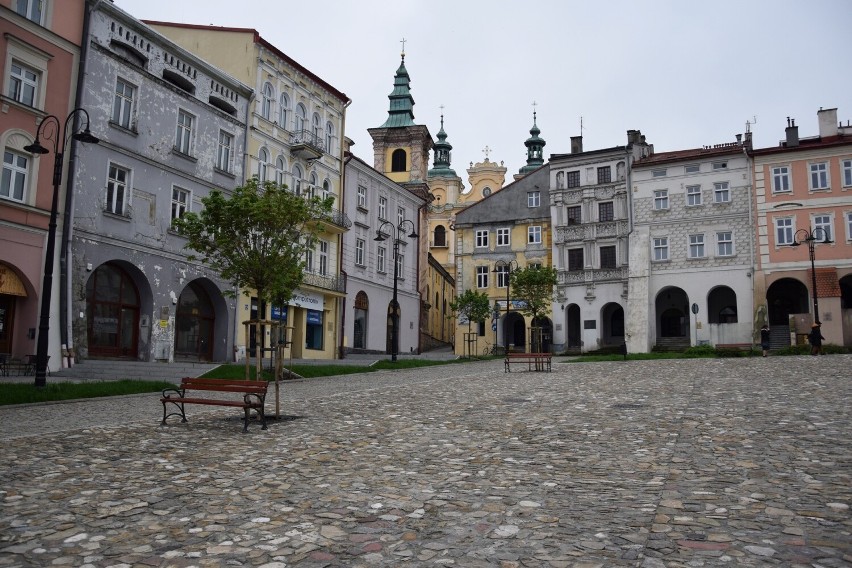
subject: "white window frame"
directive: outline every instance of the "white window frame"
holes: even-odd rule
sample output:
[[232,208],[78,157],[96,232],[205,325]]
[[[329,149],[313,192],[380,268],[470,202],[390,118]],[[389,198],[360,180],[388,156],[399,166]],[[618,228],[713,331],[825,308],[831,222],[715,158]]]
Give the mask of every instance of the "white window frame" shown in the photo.
[[[39,25],[44,25],[47,10],[49,6],[46,0],[13,0],[12,9],[16,11],[18,14]],[[37,6],[41,8],[38,12],[34,11]]]
[[728,161],[726,160],[724,161],[714,162],[712,165],[712,170],[714,171],[727,170],[728,168]]
[[268,179],[269,155],[267,148],[261,148],[258,153],[258,166],[257,175],[259,182],[263,183]]
[[725,181],[726,182],[714,182],[714,203],[719,204],[731,203],[731,193],[730,186],[729,182]]
[[274,102],[274,90],[272,84],[268,82],[265,82],[261,91],[261,110],[260,114],[263,119],[270,121],[272,120],[272,109]]
[[[24,62],[14,59],[8,71],[8,90],[6,91],[9,98],[21,104],[31,107],[36,108],[39,98],[41,87],[40,74],[39,70]],[[15,72],[16,66],[20,72]],[[31,73],[32,77],[28,77]]]
[[396,272],[398,280],[405,280],[405,271],[404,273],[405,264],[404,260],[406,256],[398,251],[395,256],[396,266]]
[[234,152],[234,146],[235,136],[229,132],[220,129],[217,144],[217,160],[216,167],[221,171],[228,173],[232,173],[232,163]]
[[475,248],[488,248],[489,244],[489,230],[475,230]]
[[528,244],[542,244],[542,226],[538,225],[533,225],[528,227]]
[[659,211],[669,210],[669,194],[668,189],[662,189],[660,190],[654,190],[654,210]]
[[171,212],[171,218],[172,222],[181,217],[191,210],[191,200],[192,202],[191,190],[174,185],[172,187]]
[[841,168],[842,186],[845,188],[852,187],[852,158],[848,159],[841,159]]
[[847,242],[852,241],[852,211],[848,211],[844,213],[845,218],[846,232],[846,236]]
[[329,243],[324,240],[319,240],[318,246],[319,258],[319,274],[323,276],[328,275],[329,263]]
[[504,265],[496,265],[494,271],[496,274],[495,279],[495,286],[498,288],[508,288],[510,281],[510,274],[508,265],[502,264]]
[[811,191],[823,191],[830,190],[830,169],[827,162],[814,162],[808,164],[809,182],[809,187]]
[[509,228],[496,228],[496,246],[510,246],[511,233]]
[[402,207],[398,207],[397,210],[397,227],[400,227],[402,225],[406,218],[406,212],[404,208]]
[[[2,173],[2,182],[0,182],[0,198],[23,203],[26,199],[29,193],[30,165],[32,161],[30,156],[13,148],[5,147],[4,151]],[[21,181],[20,185],[21,191],[20,197],[13,195],[14,188],[17,186],[16,181],[20,179]],[[11,156],[12,162],[7,164],[6,160],[7,153]],[[19,165],[20,159],[24,159],[24,166]]]
[[279,155],[276,160],[275,171],[275,180],[278,185],[281,186],[285,185],[286,176],[288,172],[288,166],[286,160],[283,155]]
[[653,261],[656,262],[665,262],[669,260],[669,250],[668,237],[652,237]]
[[652,170],[652,176],[653,178],[662,177],[666,177],[667,175],[667,170],[664,168],[660,169],[656,169]]
[[527,204],[528,208],[540,207],[541,202],[540,195],[540,191],[532,191],[527,193]]
[[295,195],[302,195],[303,185],[303,172],[301,168],[298,163],[293,165],[291,174],[292,178],[293,186],[291,188]]
[[[105,195],[104,210],[112,214],[127,217],[130,209],[132,170],[120,164],[113,162],[109,162],[107,168],[107,181],[105,189]],[[118,200],[114,197],[118,186],[120,186],[121,200],[121,206],[119,210],[116,206]],[[118,172],[124,172],[125,176],[122,182],[118,177]],[[116,176],[111,175],[113,168],[115,168]]]
[[700,164],[690,164],[684,166],[684,173],[687,174],[696,173],[700,173]]
[[489,284],[489,267],[486,265],[476,266],[476,278],[477,288],[481,289],[488,288]]
[[382,273],[386,273],[387,248],[383,246],[377,246],[377,272]]
[[692,234],[688,235],[688,257],[691,259],[699,259],[706,258],[705,243],[705,235],[703,234]]
[[[811,215],[811,220],[812,232],[819,228],[826,232],[828,240],[834,240],[833,214],[827,213],[819,213]],[[819,243],[823,241],[815,241]]]
[[307,109],[302,103],[298,103],[294,115],[294,130],[296,133],[300,133],[306,129],[307,119]]
[[791,169],[789,165],[780,165],[771,167],[772,189],[772,193],[788,193],[792,192],[791,173]]
[[174,149],[181,154],[188,156],[192,156],[194,148],[194,139],[196,120],[196,116],[185,110],[179,108],[176,126],[175,144]]
[[357,238],[355,244],[355,254],[354,263],[359,266],[364,266],[365,251],[366,247],[366,243],[365,239]]
[[378,219],[383,220],[387,220],[387,211],[388,199],[384,196],[380,196],[378,202]]
[[307,248],[305,251],[304,262],[305,260],[305,271],[310,273],[314,272],[314,248]]
[[288,95],[286,93],[282,93],[279,99],[279,108],[278,125],[286,130],[287,126],[289,107],[290,104]]
[[116,80],[112,117],[111,118],[113,123],[121,127],[132,131],[136,131],[136,122],[135,118],[136,110],[136,95],[138,87],[120,76]]
[[716,231],[717,256],[722,257],[727,257],[734,256],[734,248],[733,231]]
[[776,246],[785,246],[793,244],[796,230],[795,219],[794,217],[774,217],[773,222],[775,237],[775,242]]
[[367,186],[359,185],[357,189],[357,207],[362,209],[366,209],[367,193]]
[[33,108],[44,109],[47,89],[43,87],[48,84],[48,63],[53,56],[27,43],[21,41],[11,34],[6,34],[7,45],[5,63],[6,71],[3,78],[3,94],[7,96],[12,100],[18,101],[17,104],[25,105],[27,103],[19,102],[17,98],[11,94],[12,84],[12,69],[13,63],[24,66],[36,72],[38,85],[34,94]]
[[695,207],[703,205],[702,198],[702,193],[700,185],[685,185],[686,195],[686,207]]
[[334,125],[331,121],[327,121],[326,124],[325,134],[326,140],[325,139],[326,145],[325,151],[330,154],[331,154],[334,147],[334,141],[336,138]]

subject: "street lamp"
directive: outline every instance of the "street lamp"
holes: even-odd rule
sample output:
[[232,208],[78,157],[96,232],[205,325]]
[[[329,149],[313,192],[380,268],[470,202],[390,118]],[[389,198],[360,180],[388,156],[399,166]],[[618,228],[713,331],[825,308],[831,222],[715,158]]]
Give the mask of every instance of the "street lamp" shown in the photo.
[[[518,269],[518,265],[515,260],[505,261],[500,260],[495,263],[495,268],[491,271],[496,274],[505,273],[505,282],[507,290],[506,295],[506,315],[507,317],[511,309],[510,296],[510,284],[512,271]],[[508,355],[508,336],[507,319],[504,319],[504,352]]]
[[[808,248],[811,266],[813,307],[815,322],[817,325],[821,325],[819,314],[817,283],[815,271],[815,245],[818,243],[830,244],[834,242],[831,239],[828,231],[820,227],[809,229],[800,229],[795,232],[793,242],[788,246],[797,247],[804,242]],[[801,240],[799,237],[800,233],[802,236]]]
[[406,219],[402,219],[396,227],[388,221],[382,221],[377,230],[374,240],[380,242],[384,241],[387,237],[381,231],[386,225],[390,227],[390,234],[392,238],[396,229],[396,235],[394,239],[393,252],[394,271],[393,278],[393,292],[391,321],[392,325],[391,358],[393,362],[397,361],[397,356],[399,348],[399,322],[400,310],[397,298],[398,294],[399,262],[398,263],[399,245],[409,225],[411,226],[410,232],[407,236],[414,239],[418,237],[413,221]]
[[[43,146],[40,141],[41,136],[53,143],[54,163],[52,184],[53,188],[52,202],[45,254],[36,357],[35,387],[46,387],[46,375],[48,356],[48,341],[49,323],[57,217],[59,187],[61,183],[63,160],[66,145],[70,139],[85,143],[97,144],[100,140],[92,134],[89,128],[89,115],[83,108],[75,108],[66,118],[64,124],[55,115],[48,115],[42,120],[37,129],[35,141],[23,149],[37,156],[49,153],[49,149]],[[73,125],[79,115],[83,115],[85,122],[82,131]]]

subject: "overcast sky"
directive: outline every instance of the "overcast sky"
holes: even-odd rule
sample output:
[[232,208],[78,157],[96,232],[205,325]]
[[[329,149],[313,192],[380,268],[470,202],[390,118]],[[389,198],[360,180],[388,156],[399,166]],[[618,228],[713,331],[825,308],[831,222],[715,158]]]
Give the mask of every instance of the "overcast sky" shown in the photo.
[[354,153],[372,164],[372,142],[367,130],[386,121],[394,74],[400,62],[401,39],[405,37],[406,66],[410,75],[416,124],[427,125],[434,138],[439,129],[442,104],[448,141],[453,145],[453,167],[466,183],[469,163],[483,161],[486,144],[491,150],[490,161],[505,161],[508,182],[526,160],[525,140],[529,137],[535,101],[541,137],[546,140],[545,155],[570,152],[570,137],[579,135],[582,116],[585,151],[626,144],[626,130],[639,129],[659,152],[734,141],[750,121],[756,147],[775,146],[784,135],[787,115],[796,119],[801,137],[818,134],[816,110],[836,107],[843,123],[852,118],[852,0],[716,0],[705,2],[650,0],[646,2],[541,0],[534,2],[491,0],[326,0],[315,3],[266,0],[115,0],[116,4],[137,18],[257,29],[264,38],[352,99],[347,114],[346,135],[355,141]]

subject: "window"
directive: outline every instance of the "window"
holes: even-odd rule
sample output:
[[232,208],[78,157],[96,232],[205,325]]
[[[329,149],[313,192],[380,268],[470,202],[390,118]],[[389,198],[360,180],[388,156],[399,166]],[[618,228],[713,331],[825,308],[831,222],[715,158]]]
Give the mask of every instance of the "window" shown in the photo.
[[729,203],[731,199],[729,187],[729,182],[718,182],[714,184],[714,203]]
[[287,169],[287,165],[285,160],[283,156],[279,156],[276,160],[275,173],[275,178],[276,182],[279,186],[283,186],[285,183],[285,176]]
[[733,256],[733,240],[731,231],[721,231],[716,233],[717,251],[718,256]]
[[700,185],[693,185],[689,186],[686,186],[686,206],[698,206],[702,204],[702,195]]
[[783,192],[787,192],[791,191],[790,178],[790,170],[789,166],[778,166],[772,168],[772,189],[773,193]]
[[383,196],[380,196],[378,206],[378,218],[381,220],[387,220],[387,198]]
[[573,249],[568,249],[568,271],[578,271],[584,269],[584,256],[582,248],[577,248]]
[[399,227],[403,223],[406,218],[406,213],[404,208],[400,207],[398,207],[397,214],[397,226]]
[[189,191],[178,187],[173,187],[172,193],[171,216],[172,221],[181,218],[189,209],[190,195]]
[[669,208],[668,195],[668,190],[654,190],[654,210],[666,210]]
[[529,226],[528,229],[528,244],[542,244],[542,230],[541,226]]
[[847,240],[852,240],[852,212],[847,212],[846,215],[846,220]]
[[831,215],[822,214],[813,216],[813,232],[815,237],[817,237],[817,242],[828,241],[832,240],[833,231]]
[[794,241],[793,234],[794,236],[793,218],[775,218],[776,238],[776,245],[791,245]]
[[355,264],[361,266],[365,266],[364,258],[366,243],[364,239],[356,239],[355,248]]
[[42,24],[43,10],[43,6],[44,0],[18,0],[16,9],[17,13],[40,25]]
[[567,172],[567,188],[573,188],[580,187],[580,170]]
[[322,199],[326,199],[331,196],[333,197],[331,194],[331,182],[327,179],[326,178],[323,182],[322,187]]
[[447,247],[447,236],[445,227],[442,225],[437,225],[434,230],[433,246],[438,247]]
[[332,153],[332,150],[334,147],[335,132],[333,124],[329,121],[326,125],[326,140],[325,149],[327,153]]
[[133,105],[135,97],[135,87],[129,83],[119,78],[117,79],[114,104],[113,108],[112,121],[122,127],[131,130],[135,129],[135,124],[133,120]]
[[404,259],[404,255],[400,253],[396,253],[396,273],[399,280],[404,280],[404,265],[405,267]]
[[566,215],[568,224],[576,224],[581,222],[581,206],[571,206],[566,209]]
[[129,170],[113,164],[109,164],[106,198],[106,211],[118,215],[126,215],[127,200],[129,196],[128,189],[128,185],[130,174]]
[[684,172],[687,174],[695,173],[699,173],[700,171],[700,165],[698,164],[694,164],[690,165],[686,165],[684,168]]
[[266,181],[268,172],[268,162],[269,158],[267,150],[264,148],[260,148],[258,155],[258,168],[257,175],[258,179],[261,183]]
[[185,155],[191,155],[191,151],[194,117],[186,111],[180,110],[178,116],[175,145],[175,149],[179,152]]
[[528,208],[539,207],[540,205],[540,191],[527,192],[528,204]]
[[386,273],[386,247],[380,245],[377,249],[377,271],[381,273]]
[[611,181],[611,166],[606,166],[597,168],[597,184],[610,183]]
[[704,234],[694,234],[688,236],[689,242],[689,258],[704,258],[705,256]]
[[510,281],[510,274],[508,265],[495,265],[496,281],[496,287],[501,288],[508,288]]
[[820,163],[814,163],[809,166],[810,171],[811,189],[814,190],[825,190],[829,189],[829,184],[827,163],[824,162]]
[[843,187],[852,187],[852,159],[841,160],[842,175],[843,181]]
[[311,247],[305,250],[305,272],[314,272],[314,251]]
[[16,60],[12,60],[10,68],[9,85],[8,97],[16,101],[31,107],[35,107],[38,94],[39,78],[39,74],[36,70],[21,63]]
[[616,268],[616,246],[603,246],[599,248],[600,256],[600,268],[605,269],[612,269]]
[[598,217],[600,222],[613,221],[614,219],[614,206],[613,202],[602,202],[598,204],[599,213]]
[[306,197],[312,197],[310,198],[316,197],[316,191],[318,188],[318,178],[316,172],[311,172],[309,177],[309,181],[308,186],[306,193]]
[[362,209],[366,209],[367,193],[367,189],[365,186],[359,185],[357,191],[357,207]]
[[725,170],[729,167],[727,161],[722,161],[718,162],[714,162],[711,168],[715,171],[721,170]]
[[510,228],[498,228],[496,231],[496,237],[497,239],[496,246],[510,246]]
[[660,237],[658,238],[653,238],[653,261],[667,261],[669,258],[668,237]]
[[405,172],[407,169],[407,158],[406,153],[404,149],[397,149],[393,151],[391,159],[391,172]]
[[282,127],[286,129],[288,125],[289,103],[289,97],[285,94],[283,92],[280,98],[279,109],[279,117],[278,124]]
[[296,107],[294,128],[295,132],[299,133],[306,130],[307,112],[305,107],[301,102]]
[[321,120],[318,114],[314,113],[312,117],[312,129],[313,139],[318,145],[322,139],[321,124]]
[[267,120],[272,120],[272,108],[274,97],[273,88],[270,83],[265,83],[262,89],[261,106],[261,116]]
[[328,274],[328,259],[329,245],[327,241],[321,240],[319,242],[319,274],[324,276]]
[[224,131],[220,131],[218,140],[217,155],[217,161],[216,166],[219,170],[230,173],[231,171],[231,162],[234,150],[233,146],[234,142],[234,139],[232,135]]
[[22,154],[6,149],[4,153],[2,176],[2,182],[0,182],[0,197],[7,199],[18,201],[23,201],[27,184],[27,179],[29,158]]
[[667,169],[655,169],[657,170],[652,170],[652,177],[656,178],[657,177],[666,177],[667,173]]
[[489,284],[488,283],[488,272],[489,274],[488,266],[477,266],[476,270],[477,288],[487,288]]
[[476,230],[475,235],[475,248],[486,248],[489,246],[488,239],[489,234],[488,230]]
[[297,195],[302,195],[302,189],[303,173],[301,168],[298,164],[294,164],[292,171],[292,178],[293,184],[292,191]]

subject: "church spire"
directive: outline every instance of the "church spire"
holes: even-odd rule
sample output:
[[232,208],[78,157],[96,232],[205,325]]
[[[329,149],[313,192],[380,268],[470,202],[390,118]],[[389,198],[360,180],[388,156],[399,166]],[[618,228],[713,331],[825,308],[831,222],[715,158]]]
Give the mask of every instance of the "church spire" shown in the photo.
[[519,173],[525,175],[536,169],[544,164],[543,153],[543,149],[547,142],[539,136],[541,130],[537,127],[536,112],[534,109],[533,118],[533,125],[529,132],[531,136],[524,143],[527,148],[527,161],[526,165],[519,169]]
[[394,88],[392,92],[388,97],[390,101],[389,114],[388,119],[379,128],[392,128],[414,126],[413,106],[415,104],[410,92],[410,78],[404,63],[405,54],[404,49],[404,39],[403,41],[403,50],[401,54],[401,62],[394,79]]
[[438,142],[434,144],[434,167],[428,171],[428,177],[456,177],[456,172],[450,168],[451,162],[451,155],[452,145],[447,140],[447,135],[444,129],[444,117],[441,113],[441,128],[437,134]]

